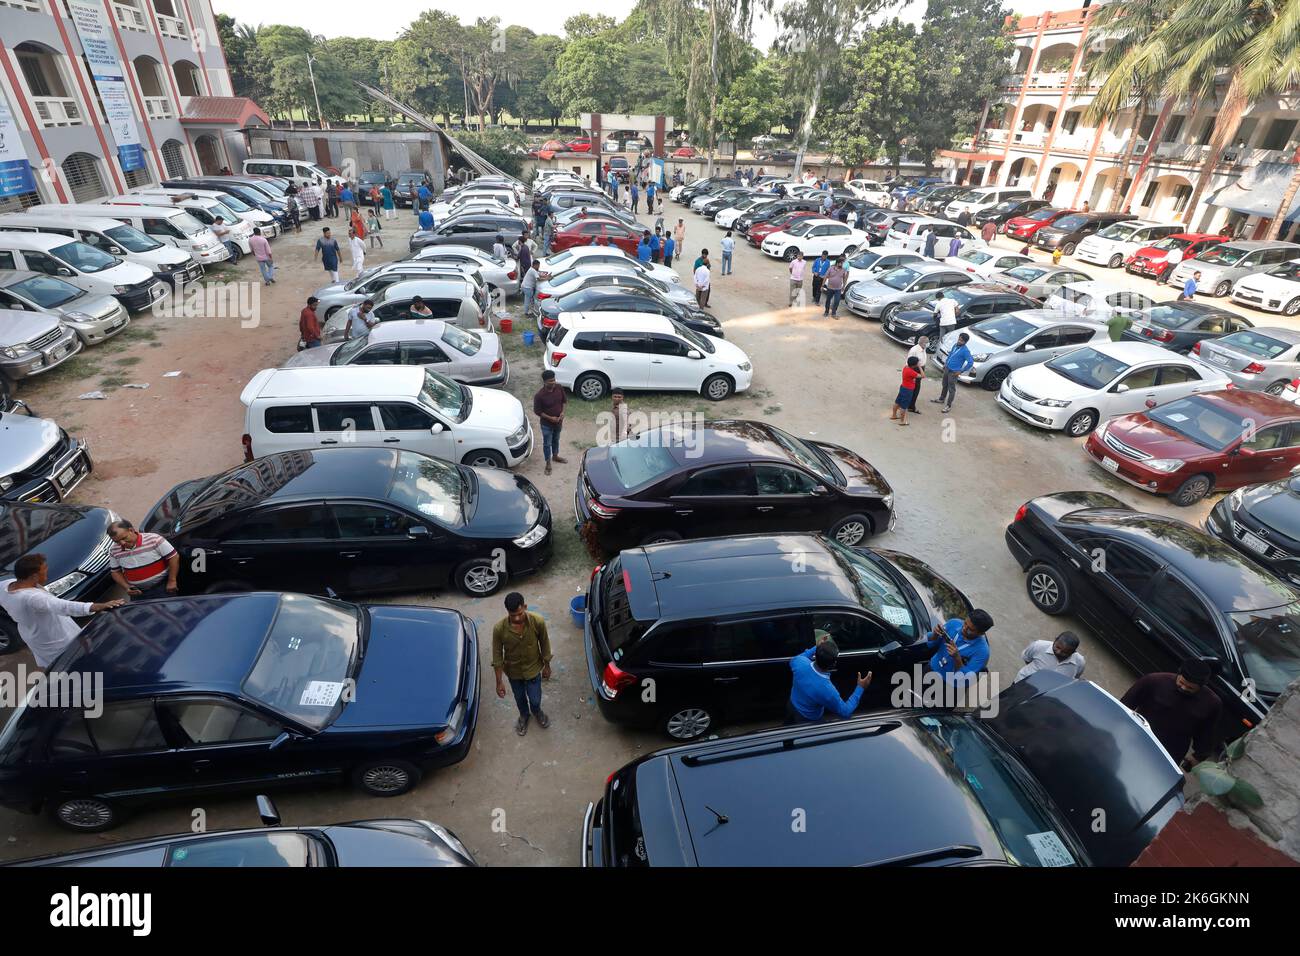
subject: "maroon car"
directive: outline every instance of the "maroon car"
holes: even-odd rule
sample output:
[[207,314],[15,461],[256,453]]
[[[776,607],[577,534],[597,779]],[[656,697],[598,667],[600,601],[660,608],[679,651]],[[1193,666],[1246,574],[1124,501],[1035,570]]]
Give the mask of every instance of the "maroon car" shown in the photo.
[[1025,215],[1013,218],[1006,223],[1003,232],[1008,237],[1028,242],[1038,230],[1055,222],[1059,219],[1077,211],[1047,206]]

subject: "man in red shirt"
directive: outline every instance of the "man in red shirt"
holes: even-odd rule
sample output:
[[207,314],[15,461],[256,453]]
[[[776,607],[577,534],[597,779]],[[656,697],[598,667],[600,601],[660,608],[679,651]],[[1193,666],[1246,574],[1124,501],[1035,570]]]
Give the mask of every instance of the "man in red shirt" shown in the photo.
[[315,311],[319,300],[313,296],[308,298],[306,306],[301,310],[299,326],[300,334],[305,348],[313,348],[321,345],[322,333],[320,323]]
[[108,526],[108,534],[112,542],[109,551],[109,564],[111,577],[119,586],[124,588],[133,599],[162,597],[178,593],[179,555],[168,541],[159,534],[138,532],[128,520],[119,519]]

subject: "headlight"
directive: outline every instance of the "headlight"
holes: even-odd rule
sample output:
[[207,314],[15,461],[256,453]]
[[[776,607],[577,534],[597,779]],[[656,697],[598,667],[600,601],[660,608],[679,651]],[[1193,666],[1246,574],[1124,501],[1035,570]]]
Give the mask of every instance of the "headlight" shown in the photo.
[[737,366],[740,371],[748,372],[752,370],[752,365],[748,362],[743,362]]
[[453,740],[460,730],[465,717],[466,709],[463,700],[454,710],[445,729],[435,735],[435,740],[441,745]]
[[983,354],[972,355],[972,361],[978,364],[989,362],[992,357],[991,353],[983,353]]
[[879,304],[884,300],[885,296],[873,296],[865,299],[865,302],[870,305],[874,305]]
[[78,571],[74,571],[47,585],[46,590],[55,596],[60,596],[67,592],[78,585],[86,579],[86,575]]
[[548,530],[544,525],[538,524],[526,533],[518,538],[513,539],[514,545],[522,549],[530,548],[540,543],[548,535]]
[[1184,460],[1171,458],[1169,459],[1153,459],[1142,462],[1145,466],[1154,470],[1167,473],[1175,471],[1183,466]]
[[[1228,496],[1228,501],[1232,509],[1236,509],[1240,507],[1244,497],[1244,489],[1238,488]],[[4,479],[0,479],[0,491],[5,488]]]
[[510,434],[507,438],[507,444],[513,446],[521,442],[527,437],[528,431],[528,425],[525,421],[518,429]]
[[15,346],[0,346],[0,356],[12,359],[18,359],[32,352],[32,351],[27,345],[19,345]]
[[1067,408],[1071,403],[1070,401],[1044,398],[1037,401],[1036,404],[1048,407],[1057,408]]
[[882,502],[887,509],[892,509],[894,497],[892,492],[882,496]]
[[0,492],[8,491],[14,485],[14,479],[10,476],[0,476]]
[[116,293],[123,294],[130,292],[131,290],[130,286],[122,285],[115,285],[114,289]]
[[473,860],[472,854],[457,837],[444,827],[426,820],[418,821],[426,827],[443,841],[457,853],[469,860]]
[[1104,422],[1095,429],[1094,434],[1098,441],[1104,440],[1105,437],[1108,432],[1109,424],[1108,422]]
[[78,311],[73,311],[64,314],[61,318],[65,321],[76,322],[94,322],[95,318],[86,313]]

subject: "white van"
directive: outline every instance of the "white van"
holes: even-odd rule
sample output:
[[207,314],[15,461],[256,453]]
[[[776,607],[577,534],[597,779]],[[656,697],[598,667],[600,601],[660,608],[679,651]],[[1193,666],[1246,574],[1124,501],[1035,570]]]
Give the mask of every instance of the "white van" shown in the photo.
[[989,209],[1002,202],[1014,199],[1032,199],[1030,190],[1022,188],[998,187],[984,187],[972,189],[962,195],[960,199],[955,199],[947,204],[942,213],[947,217],[953,219],[964,211],[971,215]]
[[172,206],[142,206],[134,204],[128,206],[100,203],[63,205],[43,204],[31,207],[25,212],[35,215],[67,215],[116,219],[157,240],[187,253],[203,267],[224,261],[230,257],[228,251],[208,228],[183,209]]
[[172,205],[187,212],[215,234],[216,218],[222,218],[228,230],[227,245],[231,252],[232,261],[237,261],[241,256],[251,253],[250,241],[253,227],[223,203],[184,191],[175,193],[156,191],[128,194],[110,198],[107,202],[116,205],[129,205],[134,204],[163,206]]
[[213,200],[232,212],[252,228],[261,229],[263,236],[269,240],[279,236],[280,229],[274,216],[267,212],[252,206],[234,194],[215,189],[189,188],[167,186],[163,185],[133,189],[130,194],[151,195],[167,195],[172,196],[186,194]]
[[89,293],[112,295],[127,308],[134,311],[142,310],[167,294],[167,288],[146,268],[100,250],[88,244],[59,235],[40,233],[0,231],[0,270],[26,270],[56,276]]
[[268,157],[257,157],[244,160],[243,171],[246,175],[262,175],[279,177],[291,181],[300,188],[309,184],[315,184],[323,190],[330,181],[341,187],[345,180],[342,176],[331,176],[315,164],[304,160],[283,159]]
[[323,366],[261,370],[247,385],[239,397],[246,408],[244,443],[246,460],[279,452],[349,444],[367,447],[398,447],[446,460],[477,466],[518,466],[530,455],[533,441],[532,430],[520,401],[505,391],[464,385],[422,366]]
[[156,278],[165,282],[192,281],[202,275],[203,269],[187,252],[152,238],[134,227],[103,215],[93,218],[68,212],[60,215],[52,210],[41,214],[17,213],[0,216],[0,230],[49,233],[75,239],[150,270]]

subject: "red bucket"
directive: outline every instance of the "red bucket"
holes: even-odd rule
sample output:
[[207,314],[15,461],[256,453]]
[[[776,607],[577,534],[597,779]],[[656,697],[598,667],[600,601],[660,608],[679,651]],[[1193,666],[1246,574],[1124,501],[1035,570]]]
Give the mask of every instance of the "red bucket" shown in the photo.
[[510,318],[503,318],[499,320],[499,328],[502,333],[508,334],[512,332],[513,326],[513,320]]

